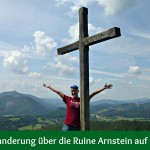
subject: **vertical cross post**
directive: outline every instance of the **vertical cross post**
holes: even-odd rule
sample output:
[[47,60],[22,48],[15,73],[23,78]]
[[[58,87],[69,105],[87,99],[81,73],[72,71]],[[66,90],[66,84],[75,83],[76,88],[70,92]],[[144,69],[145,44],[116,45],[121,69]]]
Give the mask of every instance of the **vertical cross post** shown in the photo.
[[81,130],[89,130],[90,126],[89,121],[89,46],[85,46],[84,43],[84,38],[87,37],[88,37],[88,9],[84,7],[83,7],[79,9],[79,43],[80,61],[80,105],[80,114]]

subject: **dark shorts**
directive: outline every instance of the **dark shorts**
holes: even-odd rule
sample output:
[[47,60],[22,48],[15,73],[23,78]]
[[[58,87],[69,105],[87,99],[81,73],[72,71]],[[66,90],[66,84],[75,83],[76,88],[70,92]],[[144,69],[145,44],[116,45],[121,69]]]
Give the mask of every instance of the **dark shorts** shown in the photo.
[[70,125],[64,124],[62,130],[63,131],[80,131],[80,127],[75,127]]

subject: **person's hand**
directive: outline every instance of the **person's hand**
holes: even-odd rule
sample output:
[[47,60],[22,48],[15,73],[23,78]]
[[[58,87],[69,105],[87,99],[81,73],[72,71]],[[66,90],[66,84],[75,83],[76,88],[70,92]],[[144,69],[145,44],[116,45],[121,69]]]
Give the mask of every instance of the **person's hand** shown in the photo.
[[47,88],[51,87],[50,86],[50,83],[49,85],[43,83],[43,86]]
[[106,88],[104,89],[110,89],[114,86],[111,84],[107,85],[107,82],[104,87]]

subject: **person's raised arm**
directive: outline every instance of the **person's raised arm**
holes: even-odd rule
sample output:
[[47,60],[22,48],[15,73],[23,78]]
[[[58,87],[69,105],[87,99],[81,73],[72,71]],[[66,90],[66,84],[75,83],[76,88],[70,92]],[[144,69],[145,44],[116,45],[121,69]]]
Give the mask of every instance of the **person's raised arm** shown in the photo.
[[54,88],[52,86],[51,87],[49,83],[49,85],[45,84],[43,84],[43,86],[51,90],[56,93],[63,99],[64,99],[64,94],[58,90]]
[[101,88],[90,94],[89,99],[89,100],[94,96],[99,93],[105,90],[106,89],[112,89],[110,88],[114,85],[111,84],[107,85],[106,83],[105,86],[102,88]]

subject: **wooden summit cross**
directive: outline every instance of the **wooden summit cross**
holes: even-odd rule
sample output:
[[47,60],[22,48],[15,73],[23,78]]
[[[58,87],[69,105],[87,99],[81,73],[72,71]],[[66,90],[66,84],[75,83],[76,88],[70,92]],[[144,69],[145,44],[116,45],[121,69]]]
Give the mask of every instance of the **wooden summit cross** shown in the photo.
[[114,38],[121,36],[120,29],[120,28],[115,27],[108,30],[104,32],[96,34],[96,35],[88,37],[88,9],[84,7],[81,7],[79,10],[79,41],[76,42],[66,46],[57,49],[58,54],[61,55],[79,49],[80,55],[80,105],[80,116],[81,126],[81,130],[88,130],[90,129],[89,116],[89,46],[98,43]]

